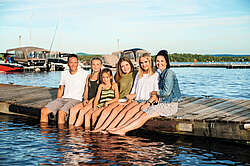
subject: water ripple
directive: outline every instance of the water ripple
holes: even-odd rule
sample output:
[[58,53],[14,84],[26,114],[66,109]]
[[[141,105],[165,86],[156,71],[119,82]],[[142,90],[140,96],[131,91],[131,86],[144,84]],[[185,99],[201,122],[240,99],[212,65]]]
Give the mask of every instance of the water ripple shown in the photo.
[[140,137],[140,133],[136,132],[138,136],[132,135],[126,137],[87,133],[80,129],[74,130],[70,130],[66,127],[61,126],[45,125],[40,126],[37,121],[33,122],[28,119],[17,117],[4,115],[0,115],[0,165],[87,165],[173,165],[236,165],[250,164],[249,160],[250,156],[245,147],[234,146],[219,142],[209,142],[208,140],[199,138],[190,139],[168,135],[161,137],[155,135],[151,133],[142,133],[145,135]]

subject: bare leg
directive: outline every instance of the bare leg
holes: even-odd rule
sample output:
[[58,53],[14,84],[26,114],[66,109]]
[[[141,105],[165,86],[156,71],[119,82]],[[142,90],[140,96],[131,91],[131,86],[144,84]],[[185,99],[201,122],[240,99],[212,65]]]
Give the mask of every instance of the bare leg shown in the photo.
[[104,108],[104,110],[103,110],[101,115],[97,122],[96,127],[95,125],[95,129],[96,129],[100,128],[105,121],[108,117],[110,114],[112,110],[113,109],[120,103],[116,102],[109,105],[109,106]]
[[91,116],[94,111],[93,107],[92,109],[89,110],[85,115],[85,130],[90,130],[91,125],[90,121],[91,123]]
[[134,107],[134,106],[138,104],[138,103],[134,101],[128,104],[128,105],[124,107],[116,117],[111,123],[108,128],[111,129],[111,128],[115,128],[125,116],[127,113],[127,111]]
[[140,117],[144,112],[142,111],[140,111],[136,113],[135,116],[134,116],[125,123],[122,125],[116,128],[110,130],[116,130],[121,129],[128,125]]
[[78,117],[76,121],[75,126],[79,127],[80,126],[83,124],[84,116],[92,107],[92,103],[93,102],[89,103],[84,107],[80,110]]
[[141,107],[140,107],[138,112],[137,113],[136,112],[134,116],[129,119],[124,123],[120,125],[116,128],[110,129],[113,130],[117,130],[122,128],[128,125],[140,117],[143,113],[143,111],[141,110],[143,110],[150,106],[150,104],[148,103],[141,103]]
[[[103,107],[102,107],[98,109],[92,113],[92,128],[94,128],[95,123],[97,119],[105,108]],[[108,107],[107,106],[107,108],[108,108]]]
[[118,127],[122,126],[124,124],[130,119],[138,112],[139,112],[141,107],[144,103],[140,103],[138,104],[129,110],[127,112],[125,116],[117,126]]
[[153,115],[148,115],[147,113],[143,112],[139,118],[137,118],[137,119],[126,126],[120,129],[109,131],[108,132],[112,134],[120,135],[124,135],[129,131],[134,130],[141,127],[142,126],[147,122],[150,118],[160,116],[158,113],[154,112]]
[[96,132],[103,130],[105,130],[115,118],[125,106],[126,105],[120,104],[122,105],[119,105],[113,109],[108,117],[102,126],[99,127],[101,128],[95,128],[96,130]]
[[83,108],[83,107],[82,103],[80,103],[76,105],[70,109],[70,110],[69,125],[73,125],[75,122],[77,114],[79,111],[79,110]]
[[60,110],[58,112],[58,124],[65,124],[65,119],[66,113],[64,111]]
[[41,113],[40,122],[43,123],[48,123],[48,115],[52,112],[46,107],[45,107],[41,109]]

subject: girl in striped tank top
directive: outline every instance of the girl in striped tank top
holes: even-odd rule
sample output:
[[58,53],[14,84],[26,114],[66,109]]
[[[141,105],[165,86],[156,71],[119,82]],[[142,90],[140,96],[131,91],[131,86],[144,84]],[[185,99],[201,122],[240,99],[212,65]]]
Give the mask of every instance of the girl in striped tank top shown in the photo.
[[[101,75],[101,83],[98,88],[96,96],[94,100],[94,102],[93,109],[91,110],[86,114],[85,115],[85,129],[88,130],[90,129],[91,125],[94,126],[95,123],[99,115],[100,115],[104,108],[106,108],[114,103],[118,103],[117,102],[119,98],[119,94],[118,87],[117,83],[113,82],[113,79],[112,72],[110,69],[106,68],[102,70]],[[92,123],[91,122],[92,119]]]

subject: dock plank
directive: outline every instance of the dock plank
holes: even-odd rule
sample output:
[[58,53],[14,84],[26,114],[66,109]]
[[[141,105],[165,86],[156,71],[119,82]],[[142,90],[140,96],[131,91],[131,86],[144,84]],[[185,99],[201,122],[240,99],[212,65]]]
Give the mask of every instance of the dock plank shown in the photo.
[[187,97],[182,100],[181,101],[179,104],[179,107],[183,107],[184,105],[189,103],[192,102],[196,101],[203,98],[204,97],[197,97],[199,98],[191,97]]
[[250,118],[242,121],[245,123],[250,123]]
[[53,98],[53,93],[55,93],[58,91],[56,90],[41,89],[37,89],[36,92],[38,93],[30,93],[30,94],[25,96],[21,98],[16,99],[16,103],[24,103],[24,104],[28,103],[32,103],[34,101],[39,100],[45,98]]
[[183,116],[183,118],[188,119],[189,115],[190,116],[196,115],[198,110],[205,109],[212,106],[217,104],[223,102],[223,100],[217,100],[213,98],[211,99],[207,99],[199,100],[199,104],[198,102],[193,102],[191,103],[187,106],[181,109],[178,110],[180,111],[176,114],[179,116]]
[[21,89],[23,90],[18,90],[10,92],[8,91],[9,92],[4,92],[5,95],[3,95],[5,96],[0,98],[2,99],[4,98],[5,100],[14,101],[22,101],[24,98],[33,94],[39,94],[39,90],[40,92],[42,91],[50,89],[48,88],[42,87],[38,87],[32,88],[28,87],[30,88]]
[[227,119],[222,119],[224,120],[238,122],[244,122],[242,121],[246,120],[250,118],[250,109],[248,109],[250,108],[246,109],[243,111],[239,113],[239,112],[235,114],[234,115],[234,116],[226,118]]
[[[230,111],[232,112],[228,112],[224,115],[226,116],[218,116],[213,119],[214,120],[221,120],[229,122],[234,121],[233,119],[240,118],[242,114],[242,116],[244,116],[248,114],[249,114],[249,108],[242,107],[244,108],[240,108],[236,110]],[[241,123],[243,121],[237,120],[237,122]]]
[[214,99],[216,100],[212,100],[210,101],[205,103],[198,107],[189,108],[185,113],[186,113],[186,116],[195,115],[197,115],[203,113],[205,110],[210,108],[211,107],[224,102],[223,100],[218,100]]
[[198,114],[193,116],[191,119],[194,120],[194,119],[199,120],[205,120],[212,119],[218,116],[228,116],[227,113],[243,106],[244,106],[244,101],[235,101],[229,100],[224,102],[223,102],[208,108],[204,111],[204,109],[202,112],[204,113],[199,112]]
[[186,112],[186,109],[187,111],[190,107],[191,108],[195,106],[196,107],[200,105],[204,104],[204,102],[208,102],[207,99],[203,98],[199,98],[198,100],[191,101],[184,104],[180,106],[179,107],[179,114]]

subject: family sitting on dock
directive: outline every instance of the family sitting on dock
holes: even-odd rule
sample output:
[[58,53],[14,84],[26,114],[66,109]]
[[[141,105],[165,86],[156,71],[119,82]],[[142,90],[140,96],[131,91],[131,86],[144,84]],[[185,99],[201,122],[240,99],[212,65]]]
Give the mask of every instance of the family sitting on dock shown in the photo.
[[94,132],[107,132],[113,134],[124,135],[129,131],[139,128],[151,118],[162,116],[170,116],[176,113],[178,109],[178,101],[181,96],[177,78],[174,72],[170,68],[170,64],[167,50],[160,50],[155,58],[155,68],[150,54],[145,53],[139,57],[139,67],[137,72],[129,58],[125,57],[120,58],[117,66],[117,70],[113,79],[112,71],[107,68],[102,69],[102,60],[96,57],[91,60],[91,73],[78,68],[78,62],[76,54],[68,57],[68,62],[69,70],[62,72],[61,79],[57,95],[57,99],[47,104],[41,111],[41,122],[48,123],[50,113],[58,116],[58,124],[64,124],[67,118],[70,126],[83,126],[86,130]]

